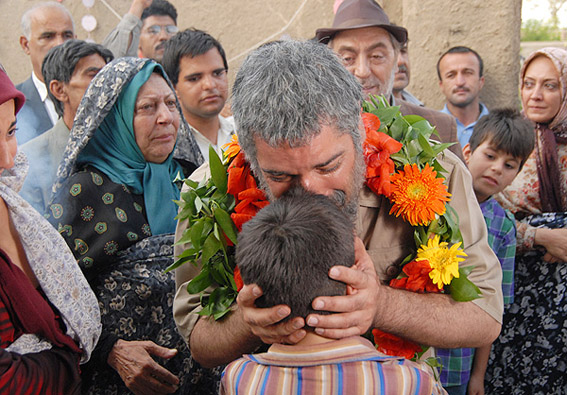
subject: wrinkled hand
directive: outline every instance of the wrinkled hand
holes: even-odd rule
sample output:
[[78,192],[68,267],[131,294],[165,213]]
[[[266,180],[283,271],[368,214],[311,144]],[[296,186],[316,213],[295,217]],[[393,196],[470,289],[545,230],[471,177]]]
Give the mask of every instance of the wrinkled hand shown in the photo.
[[546,250],[546,253],[543,258],[546,261],[552,263],[567,262],[567,229],[553,229],[541,228],[536,230],[536,244],[543,246]]
[[150,341],[130,341],[118,340],[115,344],[109,355],[108,360],[109,365],[117,371],[127,387],[134,393],[142,395],[159,394],[168,394],[176,391],[180,380],[177,377],[154,361],[152,355],[167,359],[171,358],[177,354],[177,350],[162,347]]
[[480,377],[473,375],[471,375],[468,385],[467,391],[467,395],[483,395],[485,394],[484,387],[484,376]]
[[304,321],[301,317],[296,317],[286,322],[280,323],[280,321],[291,313],[291,309],[285,305],[280,305],[269,308],[257,308],[254,301],[263,294],[261,290],[256,284],[250,284],[244,286],[238,294],[237,303],[242,313],[243,320],[253,334],[261,339],[263,343],[270,344],[277,343],[294,344],[300,341],[306,334],[305,330],[301,329],[304,325]]
[[355,265],[351,268],[344,266],[335,266],[329,270],[329,277],[347,284],[347,296],[328,296],[315,298],[312,305],[314,309],[335,312],[339,314],[323,315],[310,314],[307,318],[308,325],[316,327],[315,332],[329,338],[339,339],[351,336],[364,334],[373,324],[377,311],[377,303],[380,284],[372,261],[361,240],[357,237],[355,241]]

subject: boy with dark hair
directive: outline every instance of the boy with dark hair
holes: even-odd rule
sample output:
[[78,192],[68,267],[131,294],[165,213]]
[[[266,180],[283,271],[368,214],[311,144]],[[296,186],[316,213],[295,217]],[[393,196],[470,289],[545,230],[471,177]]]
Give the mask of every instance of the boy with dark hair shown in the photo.
[[228,96],[228,81],[227,76],[228,66],[225,52],[220,43],[206,32],[195,29],[187,29],[177,34],[165,43],[163,57],[161,63],[173,84],[180,102],[183,114],[189,125],[204,158],[208,162],[209,146],[213,147],[218,154],[222,155],[220,147],[230,142],[235,129],[233,117],[224,117],[220,115]]
[[[513,301],[514,275],[514,263],[516,247],[516,235],[515,220],[511,213],[503,209],[493,197],[509,185],[519,173],[534,147],[535,141],[533,127],[518,111],[511,109],[494,110],[479,120],[475,125],[469,143],[464,146],[463,155],[473,179],[473,188],[488,227],[488,238],[489,244],[496,254],[502,267],[502,284],[504,303],[508,304]],[[441,382],[449,394],[463,394],[470,393],[484,393],[484,378],[491,345],[475,349],[437,349],[437,354],[443,365],[441,373]]]
[[[310,193],[298,188],[275,200],[244,225],[238,239],[236,258],[245,285],[255,283],[263,290],[263,294],[256,302],[257,306],[268,307],[285,304],[291,307],[290,317],[304,317],[313,312],[311,304],[315,297],[323,295],[343,295],[348,292],[346,284],[330,279],[327,272],[336,264],[352,266],[354,259],[354,231],[352,221],[327,197]],[[307,327],[306,337],[295,345],[273,344],[266,353],[247,355],[227,365],[221,383],[221,394],[244,393],[248,394],[271,393],[290,394],[345,393],[424,394],[443,393],[439,384],[435,381],[430,367],[379,353],[369,341],[358,336],[338,340],[322,337]]]

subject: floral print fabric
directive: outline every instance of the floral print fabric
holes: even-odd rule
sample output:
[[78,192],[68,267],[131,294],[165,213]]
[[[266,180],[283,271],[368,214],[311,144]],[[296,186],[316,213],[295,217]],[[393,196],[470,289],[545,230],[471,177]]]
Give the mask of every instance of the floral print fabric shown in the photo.
[[[46,297],[58,310],[67,328],[67,333],[83,350],[82,363],[88,360],[101,332],[100,313],[96,299],[89,285],[80,271],[67,245],[58,233],[33,207],[17,194],[21,187],[27,170],[27,160],[21,152],[15,156],[15,166],[11,169],[5,169],[0,177],[0,196],[5,202],[9,210],[11,218],[20,238],[28,261]],[[7,350],[21,354],[38,352],[51,348],[50,344],[34,335],[29,334],[19,337]]]
[[[158,360],[160,364],[180,378],[181,382],[177,394],[217,394],[222,367],[211,370],[205,369],[192,359],[186,344],[177,331],[173,320],[172,307],[175,289],[173,272],[164,273],[165,269],[173,262],[173,235],[159,235],[146,238],[124,251],[119,259],[99,269],[97,280],[91,283],[99,301],[104,329],[125,340],[150,340],[164,347],[178,349],[177,355],[169,360]],[[89,365],[82,379],[86,381],[83,385],[84,392],[95,394],[118,393],[129,393],[119,376],[113,369],[107,365],[103,367],[97,365],[91,372]]]

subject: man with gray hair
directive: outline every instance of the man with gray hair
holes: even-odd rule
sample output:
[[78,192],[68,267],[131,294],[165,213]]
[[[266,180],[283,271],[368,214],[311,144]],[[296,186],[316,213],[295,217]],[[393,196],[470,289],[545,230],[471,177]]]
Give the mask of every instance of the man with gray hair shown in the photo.
[[32,67],[32,74],[28,79],[16,86],[26,97],[26,103],[17,116],[18,127],[19,131],[17,138],[19,145],[41,134],[52,127],[58,118],[53,102],[49,97],[42,75],[41,68],[44,57],[50,49],[68,40],[76,37],[73,19],[68,10],[58,2],[51,1],[39,3],[24,13],[21,20],[22,37],[20,35],[20,44],[25,53],[30,56]]
[[[201,294],[188,294],[187,283],[199,273],[199,269],[189,264],[178,267],[176,274],[177,290],[173,310],[179,330],[189,344],[194,359],[208,367],[224,364],[256,349],[263,344],[296,343],[306,335],[306,324],[325,337],[337,339],[366,333],[371,328],[377,328],[422,344],[441,347],[477,346],[490,343],[500,332],[502,313],[501,270],[496,257],[488,245],[485,224],[474,195],[470,176],[460,159],[448,151],[437,159],[444,168],[449,191],[453,197],[451,205],[459,214],[467,259],[463,265],[474,267],[468,278],[480,287],[484,297],[471,302],[455,303],[449,295],[413,293],[385,286],[398,273],[400,262],[414,249],[413,228],[402,219],[389,215],[391,205],[385,197],[376,195],[363,185],[365,168],[363,159],[360,111],[362,96],[361,87],[328,47],[312,42],[280,41],[264,45],[250,54],[238,72],[233,89],[233,108],[241,147],[251,165],[254,174],[270,200],[277,199],[292,187],[301,187],[311,192],[331,197],[356,222],[355,267],[335,266],[329,272],[330,278],[347,283],[353,291],[345,296],[318,297],[312,302],[313,309],[337,312],[331,315],[312,314],[279,322],[291,313],[288,306],[282,305],[270,308],[257,308],[254,301],[263,294],[257,285],[247,285],[240,291],[235,308],[228,317],[218,321],[199,315]],[[187,226],[187,222],[179,222],[176,234],[178,241]],[[178,257],[188,245],[177,245],[175,253]],[[199,181],[202,171],[193,178]]]
[[449,149],[462,159],[462,151],[457,138],[457,132],[455,120],[443,113],[400,100],[396,100],[392,94],[396,73],[398,69],[398,55],[403,45],[407,42],[408,34],[405,28],[392,24],[383,9],[373,0],[345,0],[338,8],[331,28],[321,28],[316,31],[316,37],[319,42],[327,44],[338,54],[344,65],[358,80],[362,85],[365,98],[371,95],[384,95],[391,104],[400,106],[400,110],[403,115],[415,114],[427,119],[438,131],[440,140],[445,143],[456,143]]

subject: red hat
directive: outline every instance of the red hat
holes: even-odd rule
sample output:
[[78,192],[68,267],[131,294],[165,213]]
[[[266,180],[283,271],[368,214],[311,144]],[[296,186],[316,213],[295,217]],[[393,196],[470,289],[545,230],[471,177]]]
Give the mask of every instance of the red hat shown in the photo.
[[18,112],[24,104],[25,100],[25,97],[23,93],[16,89],[14,85],[6,73],[4,69],[0,66],[0,105],[14,98],[15,104],[15,114],[19,113]]
[[316,31],[316,37],[319,42],[328,43],[333,36],[340,31],[368,27],[379,27],[384,29],[391,33],[401,44],[407,42],[407,31],[405,28],[391,24],[387,15],[381,7],[373,0],[345,0],[339,7],[337,11],[331,28],[321,28]]

